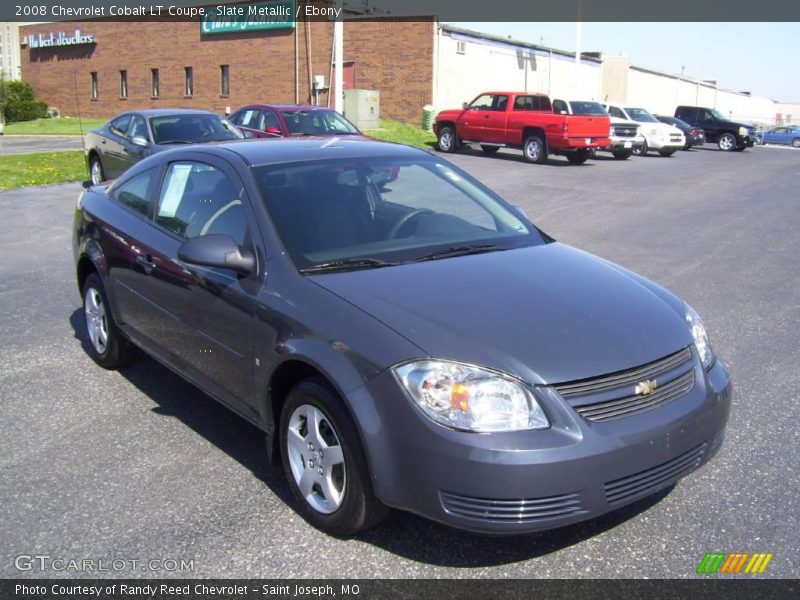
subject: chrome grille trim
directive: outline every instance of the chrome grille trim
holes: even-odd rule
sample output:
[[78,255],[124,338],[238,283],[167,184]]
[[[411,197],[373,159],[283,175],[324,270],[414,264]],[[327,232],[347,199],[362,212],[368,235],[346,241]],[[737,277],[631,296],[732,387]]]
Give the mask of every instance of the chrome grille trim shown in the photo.
[[586,419],[597,422],[605,422],[649,411],[678,398],[689,392],[693,388],[695,381],[695,374],[692,370],[659,387],[651,394],[646,396],[634,395],[614,400],[576,407],[576,411]]
[[595,378],[569,383],[554,386],[557,392],[566,399],[592,394],[620,387],[634,386],[640,381],[657,377],[661,374],[678,367],[691,360],[691,348],[687,347],[677,352],[661,359],[633,369]]
[[629,501],[633,498],[647,496],[672,484],[699,466],[704,458],[706,447],[706,442],[685,453],[658,466],[604,484],[606,499],[611,505]]
[[468,518],[486,521],[505,522],[516,522],[520,523],[565,517],[589,512],[583,507],[578,493],[574,493],[551,497],[527,499],[495,499],[479,498],[459,495],[442,491],[440,495],[443,507],[449,513]]

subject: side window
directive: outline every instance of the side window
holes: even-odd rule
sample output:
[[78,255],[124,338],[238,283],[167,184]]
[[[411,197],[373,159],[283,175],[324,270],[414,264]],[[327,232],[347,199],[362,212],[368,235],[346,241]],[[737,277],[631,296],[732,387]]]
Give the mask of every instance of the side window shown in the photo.
[[528,110],[533,110],[533,98],[530,96],[517,96],[514,101],[513,110],[517,111]]
[[208,234],[226,234],[235,240],[238,245],[244,246],[247,238],[247,223],[246,214],[239,195],[238,188],[225,173],[213,166],[205,163],[185,161],[173,163],[169,166],[161,190],[156,217],[156,223],[186,239]]
[[542,96],[534,96],[534,104],[535,110],[551,112],[551,106],[549,98]]
[[260,125],[263,121],[262,112],[258,110],[249,109],[238,113],[234,122],[237,125],[250,129],[262,130]]
[[113,133],[119,136],[124,137],[126,136],[130,123],[131,119],[131,115],[123,115],[114,120],[110,124],[110,128]]
[[271,111],[264,111],[263,130],[274,129],[281,130],[280,123],[276,115]]
[[553,112],[560,114],[568,114],[567,106],[565,102],[561,100],[553,100]]
[[139,174],[114,189],[112,196],[114,200],[127,207],[143,215],[147,215],[149,204],[147,193],[153,178],[154,170],[152,169]]
[[715,119],[711,112],[707,110],[703,110],[701,116],[703,121],[715,121]]
[[501,96],[495,96],[495,101],[492,110],[499,111],[505,111],[508,103],[508,96],[503,95]]
[[609,115],[613,117],[621,118],[622,119],[627,119],[622,111],[622,110],[617,107],[611,106],[609,106],[608,109]]
[[144,138],[149,141],[149,136],[147,131],[147,127],[144,118],[138,115],[134,115],[132,119],[129,131],[129,137],[132,138],[136,136],[140,136]]
[[469,107],[473,109],[484,110],[491,110],[494,100],[494,96],[489,94],[483,94],[477,98],[471,103]]

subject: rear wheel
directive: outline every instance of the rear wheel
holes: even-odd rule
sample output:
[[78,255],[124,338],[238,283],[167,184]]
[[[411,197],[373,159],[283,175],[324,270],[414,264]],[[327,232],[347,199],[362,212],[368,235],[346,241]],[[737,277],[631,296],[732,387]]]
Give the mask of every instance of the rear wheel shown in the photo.
[[659,150],[659,154],[663,157],[668,157],[673,155],[676,151],[677,150],[671,149],[661,149],[663,150]]
[[629,158],[633,154],[633,150],[618,150],[612,151],[613,157],[617,160],[625,160]]
[[718,143],[718,148],[723,151],[733,151],[736,147],[736,139],[734,135],[730,133],[725,133],[720,136]]
[[135,348],[120,332],[115,323],[107,299],[101,279],[95,272],[87,277],[83,287],[83,302],[86,332],[88,339],[88,350],[91,357],[95,362],[104,368],[112,370],[123,366],[131,361],[135,354]]
[[309,379],[298,384],[290,393],[282,410],[280,430],[282,462],[293,494],[299,506],[301,515],[313,525],[330,534],[338,536],[350,536],[378,524],[388,514],[388,509],[374,495],[365,456],[353,421],[339,397],[323,380]]
[[642,156],[647,154],[648,150],[648,145],[646,141],[644,141],[641,145],[635,146],[633,150],[633,154],[637,156]]
[[547,159],[547,151],[543,139],[537,135],[531,135],[525,139],[523,147],[523,153],[526,161],[537,164],[543,164]]
[[579,150],[579,151],[567,153],[566,157],[570,164],[576,165],[580,165],[585,163],[589,157],[589,152],[585,150]]
[[484,145],[480,145],[481,149],[484,154],[490,155],[494,155],[499,150],[499,146]]
[[450,126],[444,126],[439,129],[439,132],[437,146],[440,151],[447,153],[452,153],[456,152],[458,145],[457,137],[454,129]]
[[90,161],[90,178],[93,184],[97,185],[104,181],[105,181],[105,177],[102,165],[100,160],[98,156],[94,155]]

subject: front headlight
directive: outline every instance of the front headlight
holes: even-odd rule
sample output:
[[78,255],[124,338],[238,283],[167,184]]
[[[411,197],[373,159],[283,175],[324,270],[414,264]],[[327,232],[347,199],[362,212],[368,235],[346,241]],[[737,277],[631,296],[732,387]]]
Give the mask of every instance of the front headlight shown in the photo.
[[402,386],[411,398],[427,417],[440,424],[460,430],[479,432],[492,432],[548,428],[549,421],[530,390],[520,382],[502,374],[457,362],[434,360],[422,360],[394,367],[393,371]]
[[690,328],[694,343],[703,366],[706,370],[711,367],[715,359],[713,351],[708,336],[707,332],[702,320],[697,312],[690,306],[686,304],[686,308],[685,319]]
[[746,136],[747,134],[747,129],[744,127],[740,127],[739,130],[739,135],[742,136]]

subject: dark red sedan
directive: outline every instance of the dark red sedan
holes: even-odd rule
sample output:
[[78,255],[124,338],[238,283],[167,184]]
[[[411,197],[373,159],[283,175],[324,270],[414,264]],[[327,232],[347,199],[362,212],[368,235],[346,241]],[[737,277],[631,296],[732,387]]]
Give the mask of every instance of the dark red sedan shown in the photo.
[[365,137],[357,128],[340,114],[330,108],[311,105],[255,104],[242,107],[230,115],[229,119],[246,135],[258,138],[304,136],[354,136]]

